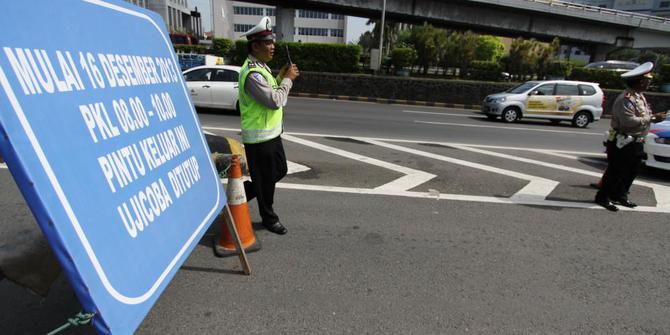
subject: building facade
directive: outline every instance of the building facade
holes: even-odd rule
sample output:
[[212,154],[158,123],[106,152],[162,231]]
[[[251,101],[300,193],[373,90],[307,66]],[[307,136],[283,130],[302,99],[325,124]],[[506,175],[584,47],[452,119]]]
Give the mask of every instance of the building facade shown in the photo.
[[[276,31],[278,11],[275,7],[255,4],[238,1],[220,0],[212,0],[213,31],[215,37],[232,39],[233,40],[240,39],[241,35],[257,24],[263,16],[269,16],[274,26],[272,30]],[[295,9],[282,11],[292,16],[293,26],[285,29],[293,29],[292,34],[289,32],[277,38],[295,42],[346,43],[346,30],[348,17],[342,15],[310,10]]]
[[125,0],[125,1],[153,11],[157,13],[163,18],[170,33],[186,33],[202,37],[203,33],[201,13],[197,9],[189,10],[187,0]]
[[574,0],[569,2],[571,2],[593,6],[613,9],[633,12],[641,14],[666,17],[670,17],[670,0]]

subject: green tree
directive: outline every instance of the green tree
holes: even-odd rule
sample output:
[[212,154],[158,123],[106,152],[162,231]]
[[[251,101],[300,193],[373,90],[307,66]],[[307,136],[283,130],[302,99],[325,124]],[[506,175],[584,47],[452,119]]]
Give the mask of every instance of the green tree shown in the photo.
[[430,66],[438,64],[440,53],[444,47],[445,37],[444,31],[436,28],[428,24],[420,26],[416,26],[412,29],[411,40],[417,53],[417,63],[422,69],[424,74],[426,74]]
[[559,38],[555,37],[550,44],[545,44],[536,42],[535,47],[535,51],[537,54],[537,65],[536,72],[539,78],[544,78],[546,75],[551,63],[554,59],[560,47],[560,42]]
[[536,49],[537,41],[533,39],[528,40],[521,38],[517,38],[512,41],[508,57],[506,58],[507,62],[508,71],[516,75],[528,76],[534,73],[536,69],[536,64],[537,58]]
[[493,36],[487,35],[480,35],[477,40],[477,44],[475,52],[475,59],[479,61],[497,61],[503,56],[505,51],[504,46],[500,37]]
[[476,57],[476,52],[478,44],[478,36],[470,31],[464,32],[459,32],[452,34],[457,49],[455,55],[456,63],[460,69],[460,77],[466,76],[469,70],[470,64]]
[[[383,52],[386,56],[391,48],[391,47],[395,45],[398,39],[401,25],[398,23],[386,20],[384,24],[384,35]],[[381,27],[380,20],[375,20],[371,19],[365,24],[368,25],[374,24],[374,27],[372,31],[372,36],[375,43],[373,43],[374,48],[378,48],[379,44],[380,37],[380,29]]]
[[369,52],[371,49],[375,47],[375,41],[372,32],[368,31],[367,31],[360,35],[357,45],[360,45],[365,52]]

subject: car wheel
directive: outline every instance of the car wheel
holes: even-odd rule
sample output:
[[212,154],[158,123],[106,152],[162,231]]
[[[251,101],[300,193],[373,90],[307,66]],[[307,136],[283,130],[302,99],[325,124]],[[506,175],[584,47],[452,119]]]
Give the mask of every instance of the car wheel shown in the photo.
[[580,128],[586,128],[591,121],[590,113],[582,111],[577,113],[574,117],[572,121],[572,125],[575,127]]
[[516,122],[520,117],[520,110],[516,107],[507,107],[502,113],[501,118],[503,122],[509,123]]

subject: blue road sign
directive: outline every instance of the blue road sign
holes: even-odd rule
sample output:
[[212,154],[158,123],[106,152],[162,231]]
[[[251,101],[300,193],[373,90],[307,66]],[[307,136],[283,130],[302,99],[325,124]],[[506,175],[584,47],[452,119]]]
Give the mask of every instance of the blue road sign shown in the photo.
[[95,313],[94,324],[100,333],[132,333],[139,325],[159,296],[226,202],[225,198],[186,88],[164,22],[156,14],[121,1],[75,0],[45,1],[11,1],[4,4],[5,12],[0,48],[0,151],[87,313]]

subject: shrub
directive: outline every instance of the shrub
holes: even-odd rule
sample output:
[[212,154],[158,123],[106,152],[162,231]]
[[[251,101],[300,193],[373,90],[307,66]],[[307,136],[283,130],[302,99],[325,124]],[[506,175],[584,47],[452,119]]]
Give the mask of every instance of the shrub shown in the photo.
[[226,57],[230,57],[233,50],[235,46],[233,41],[228,39],[219,38],[215,38],[212,42],[212,53],[217,56]]
[[199,53],[197,54],[207,53],[208,49],[206,46],[198,45],[188,45],[176,44],[172,46],[174,46],[175,52],[188,53]]
[[417,52],[412,48],[394,48],[391,53],[391,64],[397,69],[401,69],[413,65],[417,58]]
[[[278,41],[275,46],[275,54],[273,59],[268,65],[274,69],[278,69],[289,62],[286,52],[286,46],[287,44],[291,55],[291,60],[299,66],[302,71],[335,72],[350,73],[358,71],[358,65],[361,52],[361,47],[357,45],[347,45],[337,44],[315,43],[283,42]],[[247,56],[247,40],[239,40],[235,42],[235,49],[233,53],[233,64],[240,65],[244,62]]]
[[616,89],[620,89],[624,88],[624,84],[620,77],[621,74],[618,72],[608,70],[596,69],[587,69],[582,67],[580,68],[579,67],[573,69],[571,74],[569,78],[573,80],[592,82],[599,83],[601,87],[606,88]]
[[500,63],[493,61],[472,61],[470,64],[469,75],[470,79],[496,81],[501,79],[501,72],[503,71],[503,67]]
[[575,67],[574,63],[566,61],[553,61],[549,62],[545,73],[549,76],[555,77],[568,78],[571,74],[574,67]]

